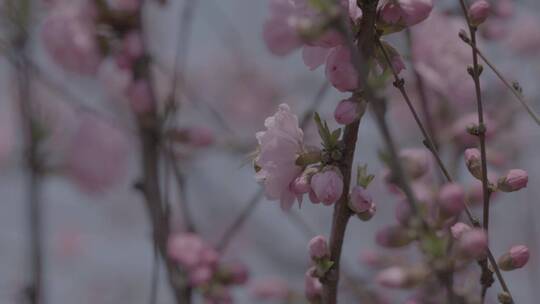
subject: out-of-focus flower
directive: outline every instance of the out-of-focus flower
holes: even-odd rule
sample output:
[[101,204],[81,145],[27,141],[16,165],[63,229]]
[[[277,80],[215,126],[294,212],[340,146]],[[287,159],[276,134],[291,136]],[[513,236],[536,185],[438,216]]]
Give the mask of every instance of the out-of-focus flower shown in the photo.
[[425,270],[421,267],[412,267],[406,268],[404,267],[394,266],[383,270],[378,273],[375,279],[377,283],[384,287],[391,288],[408,288],[412,287],[421,282],[424,278],[426,274]]
[[468,225],[461,222],[458,222],[451,227],[451,233],[454,238],[458,239],[466,232],[472,230],[472,228]]
[[265,123],[266,131],[257,132],[256,136],[259,144],[259,153],[255,161],[255,165],[259,168],[256,174],[256,180],[264,185],[266,197],[272,200],[280,200],[282,209],[286,210],[290,209],[295,199],[296,195],[292,190],[290,186],[293,181],[298,177],[303,169],[295,164],[297,156],[303,151],[303,131],[299,128],[297,116],[293,114],[287,104],[281,104],[277,112],[272,116],[266,119]]
[[408,148],[400,151],[399,156],[402,162],[405,171],[407,175],[414,179],[418,178],[422,176],[426,173],[429,168],[429,156],[427,150],[416,148]]
[[498,263],[499,266],[502,270],[507,271],[518,269],[523,267],[527,264],[530,255],[528,247],[521,245],[514,246],[506,253],[499,258]]
[[338,168],[329,166],[327,166],[320,172],[312,176],[311,181],[311,187],[316,196],[323,204],[330,205],[336,202],[340,198],[343,191],[343,183],[342,176]]
[[123,69],[132,70],[134,62],[144,55],[144,48],[140,32],[136,31],[131,32],[126,34],[122,41],[121,46],[119,51],[116,55],[116,62],[119,67]]
[[522,55],[536,56],[540,48],[540,22],[538,19],[536,14],[526,14],[524,13],[515,18],[515,22],[510,25],[508,34],[504,44],[509,48]]
[[454,183],[450,183],[444,185],[439,192],[439,206],[441,211],[443,215],[448,216],[455,216],[459,215],[465,206],[465,193],[463,188],[458,184]]
[[92,115],[86,115],[81,117],[81,121],[69,144],[65,161],[65,169],[68,176],[82,189],[87,192],[93,193],[102,192],[117,184],[126,173],[129,147],[127,139],[123,133],[118,128],[107,122],[99,118]]
[[377,231],[375,239],[378,245],[388,248],[396,248],[403,247],[411,243],[413,239],[407,229],[403,227],[399,226],[387,226]]
[[498,189],[505,192],[509,192],[518,191],[521,189],[526,187],[528,182],[528,175],[526,171],[519,169],[513,169],[508,171],[505,176],[501,177],[498,181],[498,186],[497,184]]
[[482,229],[475,228],[468,231],[465,231],[458,240],[458,250],[461,255],[473,259],[478,259],[484,257],[486,253],[488,242],[487,236],[486,232]]
[[305,46],[302,51],[302,57],[305,65],[311,70],[315,70],[320,66],[325,63],[327,56],[331,49],[321,47],[313,46]]
[[63,68],[68,71],[83,74],[94,74],[97,70],[102,58],[96,38],[97,34],[93,18],[94,9],[87,4],[73,3],[63,3],[52,7],[42,26],[41,33],[45,48],[54,61]]
[[287,283],[280,279],[276,278],[266,278],[268,279],[259,280],[254,283],[252,287],[252,292],[254,297],[260,300],[285,300],[289,296],[290,292]]

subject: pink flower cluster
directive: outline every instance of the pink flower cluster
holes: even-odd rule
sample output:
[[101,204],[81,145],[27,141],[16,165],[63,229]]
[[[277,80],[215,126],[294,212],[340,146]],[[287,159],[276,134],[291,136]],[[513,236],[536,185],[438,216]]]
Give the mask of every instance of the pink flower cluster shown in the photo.
[[[312,71],[326,62],[326,76],[335,88],[344,92],[358,90],[359,80],[357,72],[351,61],[351,53],[345,42],[345,37],[334,28],[329,28],[325,25],[331,17],[310,6],[309,1],[301,0],[290,1],[284,0],[272,0],[270,6],[270,16],[264,24],[263,37],[270,51],[276,55],[283,56],[288,54],[298,48],[303,47],[302,56],[305,63]],[[418,23],[427,18],[432,8],[431,0],[402,0],[398,1],[389,1],[379,7],[380,24],[393,28],[393,32]],[[337,10],[349,13],[343,19],[348,27],[352,29],[359,25],[362,13],[356,2],[344,0],[340,4]],[[391,59],[394,68],[399,72],[404,68],[400,55],[396,52]]]
[[224,304],[233,302],[229,287],[235,285],[242,285],[246,283],[248,279],[248,273],[245,266],[239,263],[220,265],[220,254],[197,235],[192,233],[180,233],[170,237],[167,248],[169,257],[176,262],[187,275],[189,283],[192,287],[200,289],[205,299],[206,303],[217,303]]

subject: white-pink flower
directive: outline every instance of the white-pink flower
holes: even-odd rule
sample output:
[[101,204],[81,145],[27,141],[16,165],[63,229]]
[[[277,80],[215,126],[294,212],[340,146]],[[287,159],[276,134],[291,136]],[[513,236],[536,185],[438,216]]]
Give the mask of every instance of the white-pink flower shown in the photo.
[[102,119],[96,117],[92,115],[86,115],[80,119],[82,120],[80,125],[74,134],[69,144],[65,162],[67,174],[71,177],[82,190],[92,193],[102,192],[115,185],[124,177],[127,171],[129,143],[125,135],[116,127]]
[[102,58],[96,38],[97,34],[93,18],[93,8],[86,5],[68,3],[70,4],[60,4],[55,6],[45,20],[42,27],[42,38],[46,49],[54,61],[56,63],[68,71],[83,74],[92,74],[96,72],[100,63]]
[[281,104],[277,112],[272,116],[265,120],[266,131],[257,132],[256,137],[259,144],[259,153],[255,161],[258,171],[255,176],[258,182],[264,185],[266,197],[271,200],[280,200],[282,210],[289,210],[297,197],[291,188],[291,183],[302,173],[302,168],[295,164],[296,158],[303,150],[303,131],[299,128],[297,116],[293,114],[287,104]]

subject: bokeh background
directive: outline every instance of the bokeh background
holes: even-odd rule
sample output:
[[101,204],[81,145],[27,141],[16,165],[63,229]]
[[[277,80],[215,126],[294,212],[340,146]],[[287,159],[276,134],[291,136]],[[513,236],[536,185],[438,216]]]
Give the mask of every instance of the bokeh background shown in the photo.
[[[46,293],[49,303],[107,304],[128,303],[147,303],[150,291],[153,257],[150,226],[141,195],[132,188],[139,175],[137,144],[133,122],[118,91],[123,76],[105,63],[95,77],[85,77],[66,72],[53,63],[44,49],[40,34],[40,23],[48,12],[39,8],[35,15],[35,28],[31,29],[32,60],[39,68],[33,87],[33,94],[58,137],[49,146],[54,163],[62,164],[66,157],[67,139],[80,125],[86,112],[112,123],[126,142],[127,147],[117,160],[126,163],[115,169],[124,171],[112,187],[98,193],[83,188],[61,170],[46,178],[43,189]],[[254,134],[263,128],[263,119],[274,112],[278,103],[288,102],[299,116],[309,107],[325,79],[322,71],[309,71],[303,64],[299,53],[281,59],[268,53],[260,33],[267,13],[267,0],[207,0],[196,1],[184,75],[188,88],[177,119],[179,125],[208,127],[213,131],[215,142],[211,147],[187,151],[178,160],[186,178],[186,199],[193,210],[197,229],[209,242],[217,242],[222,234],[258,190],[248,154],[255,148]],[[309,264],[306,247],[311,233],[329,235],[332,208],[306,203],[292,210],[292,216],[282,212],[277,203],[262,199],[226,252],[225,260],[241,260],[249,266],[252,280],[268,277],[280,277],[294,288],[302,289],[304,273]],[[530,179],[529,188],[511,195],[502,194],[495,198],[492,209],[491,248],[501,254],[513,244],[527,244],[531,250],[531,262],[525,269],[505,274],[517,303],[536,303],[540,291],[536,288],[540,273],[537,219],[540,215],[538,204],[540,173],[540,131],[520,109],[512,124],[512,147],[505,147],[510,166],[528,169]],[[10,143],[1,155],[0,174],[0,303],[19,303],[21,290],[29,278],[28,228],[19,122],[14,99],[14,72],[9,62],[3,58],[0,62],[0,140]],[[373,238],[375,230],[394,220],[395,198],[389,195],[380,178],[383,167],[377,156],[378,150],[383,146],[370,115],[362,122],[355,159],[357,163],[368,163],[370,171],[378,175],[372,189],[379,210],[371,222],[351,221],[346,237],[343,267],[369,287],[372,272],[358,261],[361,252],[378,249]],[[166,8],[150,4],[146,14],[152,53],[159,62],[156,71],[159,86],[164,93],[168,87],[180,31],[183,1],[170,0]],[[531,54],[520,53],[504,42],[484,41],[484,49],[506,75],[520,82],[529,101],[538,109],[540,62],[538,51]],[[514,2],[516,9],[512,22],[529,18],[538,25],[535,31],[518,25],[507,25],[515,36],[527,30],[528,39],[540,41],[540,3],[534,0]],[[403,147],[420,147],[421,141],[409,114],[398,106],[390,113],[393,129]],[[343,96],[329,88],[318,111],[329,119],[337,102]],[[170,291],[164,276],[160,281],[158,303],[171,303]],[[255,303],[247,287],[234,290],[237,303]],[[437,11],[455,10],[457,1],[434,0]],[[400,34],[390,38],[404,53],[408,52]],[[112,165],[104,160],[89,158],[87,166]],[[454,35],[456,44],[460,43],[456,33],[447,33],[448,28],[436,28],[441,34]],[[485,99],[504,97],[507,104],[516,103],[507,93]],[[497,84],[492,74],[485,70],[486,83]],[[314,129],[305,131],[316,142]],[[435,46],[437,40],[425,42],[425,47]],[[411,252],[405,251],[399,255],[415,257]],[[172,202],[179,201],[178,195],[172,194]],[[180,227],[181,218],[177,213],[175,219]],[[457,109],[468,105],[454,103]],[[464,167],[460,165],[457,172],[463,174]]]

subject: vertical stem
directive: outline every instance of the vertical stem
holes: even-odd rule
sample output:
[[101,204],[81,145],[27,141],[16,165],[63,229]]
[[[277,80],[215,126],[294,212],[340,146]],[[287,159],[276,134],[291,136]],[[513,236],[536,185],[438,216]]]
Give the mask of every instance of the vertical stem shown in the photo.
[[25,26],[14,45],[15,56],[14,57],[14,64],[16,69],[21,122],[21,129],[23,130],[24,146],[24,155],[25,165],[27,169],[27,178],[26,185],[27,189],[28,217],[30,240],[30,244],[32,275],[30,286],[28,288],[28,295],[30,303],[35,304],[45,304],[44,288],[43,237],[42,208],[41,204],[42,176],[42,167],[38,149],[39,145],[39,139],[34,119],[31,102],[31,85],[30,68],[27,53],[27,37],[26,28]]

